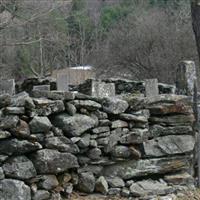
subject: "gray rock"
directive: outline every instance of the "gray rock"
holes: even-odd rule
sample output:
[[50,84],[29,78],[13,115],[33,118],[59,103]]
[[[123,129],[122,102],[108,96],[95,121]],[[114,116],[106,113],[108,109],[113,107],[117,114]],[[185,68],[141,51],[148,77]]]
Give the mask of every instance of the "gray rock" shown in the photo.
[[124,135],[120,138],[120,143],[123,144],[139,144],[147,140],[149,136],[149,132],[148,129],[142,129],[134,128],[136,129],[132,129],[129,133],[128,131],[128,134]]
[[44,150],[37,151],[36,153],[32,154],[31,159],[36,169],[39,174],[54,174],[66,171],[68,169],[73,168],[77,168],[78,166],[77,158],[73,155],[69,153],[61,153],[56,150],[46,149],[42,149]]
[[0,97],[0,108],[6,107],[7,106],[11,104],[11,96],[8,94],[1,94]]
[[74,116],[76,114],[77,110],[75,106],[74,105],[70,103],[66,103],[65,106],[65,108],[68,114],[72,116]]
[[99,120],[99,126],[111,126],[112,124],[112,122],[110,120],[106,119],[102,120]]
[[173,185],[187,185],[187,186],[191,184],[191,185],[194,184],[194,177],[188,173],[186,172],[180,172],[182,173],[178,173],[166,175],[165,174],[164,179],[168,184]]
[[31,200],[31,193],[30,188],[21,181],[17,180],[9,179],[5,179],[0,181],[0,196],[2,200]]
[[11,137],[11,134],[7,131],[0,130],[0,140],[3,139],[5,139]]
[[1,166],[0,169],[0,180],[4,179],[5,177],[4,172]]
[[98,127],[93,129],[92,131],[94,134],[98,134],[110,131],[110,128],[107,126],[103,127]]
[[79,149],[77,145],[75,144],[69,139],[63,136],[59,137],[50,137],[45,139],[45,144],[46,148],[51,149],[55,149],[59,151],[64,152],[72,153],[74,154],[79,153]]
[[160,124],[168,126],[184,126],[191,125],[193,124],[195,120],[194,115],[182,115],[178,114],[180,115],[165,116],[159,117],[150,117],[149,120],[152,124]]
[[193,136],[189,135],[172,135],[168,136],[165,136],[150,140],[147,140],[149,141],[143,143],[145,154],[146,156],[157,157],[171,155],[176,154],[180,154],[187,153],[193,151],[195,144],[195,140]]
[[25,108],[23,107],[6,107],[4,110],[5,113],[8,114],[18,115],[26,113],[25,112]]
[[121,188],[109,188],[108,195],[115,196],[120,194],[121,190]]
[[94,127],[95,125],[95,120],[92,119],[92,118],[85,115],[77,114],[73,116],[70,116],[66,114],[60,114],[54,117],[56,118],[53,119],[53,123],[56,127],[57,126],[63,130],[66,135],[75,136],[79,136],[86,131]]
[[124,179],[122,179],[118,177],[106,177],[106,179],[108,183],[109,186],[113,188],[121,188],[125,186],[125,184],[123,180]]
[[123,113],[119,115],[120,119],[127,121],[131,121],[143,123],[147,123],[148,122],[148,118],[144,116],[140,116],[126,113]]
[[122,188],[121,192],[121,196],[124,197],[129,197],[130,196],[130,192],[128,188],[124,187],[125,188]]
[[121,128],[128,127],[128,123],[125,121],[119,120],[114,121],[112,122],[112,126],[110,127],[115,128]]
[[0,155],[0,165],[9,157],[5,155],[4,155]]
[[33,100],[30,98],[29,94],[25,92],[22,92],[17,94],[13,96],[12,95],[11,104],[14,107],[24,107],[28,109],[34,109],[35,107]]
[[70,103],[72,103],[78,108],[84,108],[88,110],[93,111],[101,108],[101,104],[98,103],[94,101],[90,100],[75,100]]
[[36,115],[43,116],[48,116],[52,114],[61,112],[65,110],[65,108],[64,104],[62,100],[57,100],[53,101],[48,99],[39,98],[41,99],[34,99],[34,102],[36,106],[35,111],[38,114]]
[[107,195],[108,189],[108,184],[106,180],[103,176],[100,176],[97,180],[96,182],[95,189],[96,192],[99,192],[105,195],[106,193]]
[[0,154],[11,155],[19,155],[29,153],[35,151],[36,151],[42,148],[42,146],[38,143],[37,142],[33,143],[26,140],[10,139],[6,139],[8,140],[1,140],[0,143]]
[[12,134],[13,135],[18,138],[30,138],[30,132],[29,125],[27,124],[28,123],[22,120],[19,120],[19,121],[16,128],[14,128],[11,130],[10,130]]
[[138,197],[142,197],[152,195],[165,195],[170,193],[173,192],[173,188],[169,186],[163,181],[162,182],[151,180],[143,180],[145,181],[140,181],[132,184],[130,187],[130,191],[133,196]]
[[98,145],[102,146],[100,145],[105,146],[106,146],[106,148],[108,148],[107,145],[108,147],[109,142],[109,138],[107,137],[105,138],[100,138],[96,140]]
[[108,118],[108,114],[106,112],[102,112],[102,111],[97,110],[92,113],[97,116],[99,120],[107,119]]
[[97,141],[95,140],[90,140],[89,146],[91,147],[95,147],[94,148],[98,146]]
[[85,136],[84,134],[78,142],[78,146],[81,148],[87,148],[90,144],[90,134],[85,134]]
[[55,175],[44,175],[40,177],[40,182],[39,180],[38,186],[39,188],[47,190],[51,190],[58,186],[59,184],[59,183]]
[[60,194],[61,193],[52,193],[50,199],[48,200],[62,200],[62,198]]
[[98,160],[100,157],[102,153],[100,149],[98,148],[92,148],[94,149],[90,149],[88,153],[88,157],[93,160]]
[[118,158],[129,158],[131,155],[131,150],[130,152],[129,147],[120,145],[118,145],[114,147],[113,148],[111,152],[111,156]]
[[88,193],[92,193],[94,191],[95,187],[95,178],[93,174],[89,172],[85,172],[87,173],[81,173],[79,176],[78,189],[82,192]]
[[123,100],[115,98],[104,98],[103,102],[102,103],[103,111],[104,111],[111,114],[119,114],[125,112],[125,111],[128,107],[129,106],[127,102]]
[[19,120],[19,117],[14,115],[10,115],[8,116],[4,116],[0,117],[0,129],[11,129],[16,128],[17,124]]
[[45,133],[49,132],[50,128],[51,130],[52,125],[48,118],[46,117],[41,117],[35,116],[31,121],[29,124],[30,125],[30,129],[32,133]]
[[109,177],[110,176],[114,177],[117,176],[123,179],[124,180],[133,179],[131,178],[137,177],[146,176],[154,174],[164,174],[170,172],[174,172],[180,170],[189,169],[191,165],[191,158],[187,156],[181,156],[179,157],[174,157],[160,158],[154,159],[136,160],[126,161],[115,164],[109,166],[105,166],[102,175]]
[[34,194],[32,199],[35,200],[49,200],[50,196],[50,193],[48,191],[44,190],[38,190],[38,192],[37,190],[35,194]]
[[7,177],[12,178],[23,180],[26,180],[31,178],[35,176],[36,176],[36,171],[33,165],[33,164],[27,157],[23,156],[19,156],[17,157],[11,158],[7,160],[3,166],[2,165],[5,174]]
[[103,166],[97,165],[87,165],[78,169],[78,173],[89,172],[93,173],[95,176],[100,176],[102,172]]
[[192,126],[180,126],[170,127],[166,127],[159,125],[152,125],[154,126],[150,126],[150,137],[154,137],[170,135],[188,135],[193,134],[193,131]]

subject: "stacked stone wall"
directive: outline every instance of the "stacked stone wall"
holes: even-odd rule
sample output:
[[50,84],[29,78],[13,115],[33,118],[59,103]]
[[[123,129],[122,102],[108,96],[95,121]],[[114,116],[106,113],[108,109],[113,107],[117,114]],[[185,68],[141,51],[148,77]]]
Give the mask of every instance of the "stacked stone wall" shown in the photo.
[[194,118],[190,97],[171,94],[164,94],[147,98],[140,96],[121,96],[110,98],[97,98],[78,93],[51,91],[35,91],[30,94],[23,92],[11,97],[6,94],[0,96],[0,200],[57,200],[71,196],[72,191],[79,191],[85,193],[100,193],[106,195],[120,195],[126,197],[150,198],[154,196],[163,196],[194,187],[193,168],[193,153],[195,145],[195,140],[193,128]]

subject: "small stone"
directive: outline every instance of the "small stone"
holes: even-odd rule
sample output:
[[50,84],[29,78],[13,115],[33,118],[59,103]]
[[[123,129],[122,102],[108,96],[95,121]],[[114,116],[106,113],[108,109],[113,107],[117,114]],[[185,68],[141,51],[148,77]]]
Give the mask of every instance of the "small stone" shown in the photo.
[[0,130],[0,140],[3,139],[5,139],[11,137],[11,134],[7,131]]
[[93,174],[89,172],[85,172],[87,173],[81,173],[79,176],[78,189],[82,192],[88,193],[92,193],[94,191],[95,187],[95,178]]
[[90,144],[90,134],[85,134],[85,136],[84,134],[78,142],[78,146],[81,148],[87,148]]
[[74,105],[70,103],[66,103],[65,106],[65,108],[68,114],[72,116],[74,116],[76,114],[77,110],[75,106]]
[[121,188],[110,188],[108,192],[108,195],[114,196],[115,195],[119,195],[121,191]]
[[119,120],[114,121],[112,122],[112,126],[110,127],[115,128],[121,128],[128,127],[128,123],[125,121]]
[[90,100],[75,100],[71,102],[78,108],[84,108],[91,111],[96,110],[101,108],[101,104],[98,103],[94,101]]
[[47,190],[51,190],[58,186],[59,184],[59,183],[55,175],[44,175],[40,177],[40,180],[38,184],[39,188]]
[[59,180],[59,184],[63,187],[68,183],[69,183],[69,182],[72,178],[72,177],[69,173],[66,173],[59,175],[58,180]]
[[100,149],[98,148],[92,148],[94,149],[90,149],[88,153],[88,157],[93,160],[98,160],[100,157],[102,153]]
[[103,127],[98,127],[93,129],[92,131],[94,134],[98,134],[106,132],[109,132],[110,130],[111,129],[107,126]]
[[108,183],[109,186],[113,188],[121,188],[125,186],[125,184],[123,180],[124,179],[122,179],[118,177],[106,177],[106,179]]
[[44,190],[40,190],[36,191],[36,192],[33,196],[33,200],[48,200],[50,197],[50,193],[48,191]]
[[19,120],[19,124],[18,122],[17,127],[11,130],[12,134],[16,137],[21,138],[29,138],[30,134],[29,124],[28,126],[27,122],[23,121],[24,120]]
[[46,117],[41,117],[35,116],[29,124],[30,125],[30,129],[32,133],[42,133],[42,132],[46,133],[51,129],[52,125],[48,118]]
[[130,192],[129,189],[124,187],[125,188],[122,188],[121,192],[121,196],[124,197],[129,197],[130,196]]
[[95,189],[96,192],[99,192],[105,195],[106,193],[107,195],[108,189],[108,184],[106,180],[103,176],[100,176],[97,180],[96,182]]
[[99,120],[99,126],[111,126],[112,124],[112,122],[110,120],[106,119],[102,120]]
[[16,115],[14,114],[18,115],[26,113],[25,112],[25,108],[23,107],[6,107],[4,110],[5,113],[7,114],[11,114]]
[[89,146],[92,147],[96,148],[98,145],[96,140],[90,140],[90,142]]
[[125,112],[129,105],[128,104],[126,101],[119,99],[112,97],[114,98],[104,98],[102,103],[103,111],[104,111],[111,114],[119,114]]
[[1,166],[0,169],[0,180],[4,179],[5,177],[4,172]]

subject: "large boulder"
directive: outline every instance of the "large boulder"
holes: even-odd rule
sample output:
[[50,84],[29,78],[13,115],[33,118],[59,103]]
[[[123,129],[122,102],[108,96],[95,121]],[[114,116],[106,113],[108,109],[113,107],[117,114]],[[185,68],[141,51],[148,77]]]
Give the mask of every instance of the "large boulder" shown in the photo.
[[0,154],[11,155],[20,155],[28,153],[35,151],[36,151],[42,148],[42,147],[39,143],[35,142],[30,142],[26,140],[10,139],[6,139],[8,140],[0,140]]
[[75,114],[74,116],[69,116],[68,114],[64,113],[62,114],[56,115],[52,121],[52,123],[56,126],[60,128],[64,131],[65,135],[70,136],[79,136],[86,131],[94,127],[96,122],[95,121],[95,120],[88,116],[79,114]]
[[193,151],[195,144],[195,139],[193,136],[189,135],[172,135],[168,136],[165,136],[150,140],[147,140],[149,141],[143,143],[145,155],[151,157],[157,157],[171,155],[176,154],[180,154],[187,153]]
[[22,181],[11,179],[5,179],[0,181],[0,198],[3,200],[31,200],[31,192],[29,187]]
[[36,169],[39,174],[54,174],[58,173],[63,172],[71,168],[77,168],[79,165],[76,157],[70,153],[60,153],[59,151],[55,150],[48,149],[44,149],[42,150],[35,152],[37,153],[32,154],[31,159]]
[[121,99],[116,98],[112,97],[113,98],[104,98],[102,104],[103,111],[104,111],[111,114],[119,114],[125,112],[126,110],[129,106],[127,102]]
[[177,155],[177,157],[157,158],[153,159],[137,160],[133,160],[121,162],[109,166],[105,166],[103,170],[103,175],[109,177],[113,177],[117,176],[125,180],[131,179],[136,177],[147,176],[155,174],[164,174],[170,172],[175,172],[180,170],[189,169],[191,165],[191,158],[188,156],[184,156],[178,157]]
[[33,164],[27,157],[23,156],[19,156],[17,157],[11,158],[7,160],[3,166],[3,168],[4,172],[7,177],[12,178],[24,180],[29,179],[35,176],[36,176],[36,171],[33,165]]
[[52,125],[48,118],[47,117],[43,117],[35,116],[31,121],[29,124],[30,125],[30,129],[32,133],[49,133],[47,132],[51,129]]

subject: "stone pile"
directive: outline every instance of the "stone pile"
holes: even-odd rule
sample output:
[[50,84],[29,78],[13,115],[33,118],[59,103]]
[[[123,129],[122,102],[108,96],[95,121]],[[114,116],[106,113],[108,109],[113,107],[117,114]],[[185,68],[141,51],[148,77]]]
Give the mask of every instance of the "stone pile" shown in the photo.
[[111,98],[97,98],[77,93],[53,91],[40,91],[34,90],[31,97],[25,92],[12,96],[5,94],[0,96],[0,200],[57,200],[69,197],[73,190],[88,193],[100,193],[106,195],[120,195],[126,197],[132,197],[149,198],[156,195],[165,195],[189,188],[194,188],[194,181],[192,176],[193,162],[193,151],[195,143],[193,132],[194,115],[188,97],[175,95],[161,95],[148,98],[141,97],[133,97],[124,99],[115,97]]
[[[100,80],[105,83],[111,83],[115,85],[115,91],[118,96],[120,94],[133,93],[139,94],[137,93],[145,93],[145,82],[143,81],[137,81],[125,79],[119,79],[109,78],[111,79],[108,79]],[[162,94],[174,94],[176,89],[177,88],[173,85],[168,84],[158,83],[159,93]],[[81,84],[76,88],[79,92],[90,95],[91,94],[92,80],[94,79],[88,79],[83,83]]]

